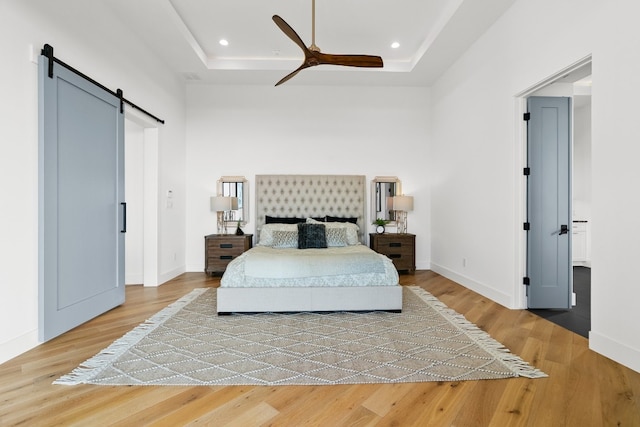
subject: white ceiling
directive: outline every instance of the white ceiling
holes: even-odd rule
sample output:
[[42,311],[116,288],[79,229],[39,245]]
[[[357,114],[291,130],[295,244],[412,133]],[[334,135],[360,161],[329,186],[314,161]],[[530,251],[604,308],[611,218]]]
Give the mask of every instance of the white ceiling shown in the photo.
[[[311,44],[312,1],[306,0],[100,0],[130,28],[174,71],[186,80],[220,83],[273,84],[302,63],[303,53],[272,21],[272,15],[278,14],[297,32],[307,45]],[[376,85],[429,85],[465,51],[515,0],[406,0],[397,2],[386,0],[316,0],[316,44],[326,53],[380,55],[384,61],[383,69],[358,69],[323,65],[305,70],[285,84]],[[218,43],[223,37],[230,43],[225,47]],[[398,50],[390,48],[393,41],[400,43]]]

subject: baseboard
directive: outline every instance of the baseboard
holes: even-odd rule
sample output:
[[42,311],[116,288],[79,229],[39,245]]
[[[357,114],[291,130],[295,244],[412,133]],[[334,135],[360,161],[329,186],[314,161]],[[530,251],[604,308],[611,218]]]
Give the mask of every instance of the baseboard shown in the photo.
[[616,341],[610,338],[593,331],[590,331],[589,336],[589,348],[594,351],[627,367],[635,371],[640,373],[640,350],[632,348],[622,343]]
[[167,272],[163,273],[159,276],[158,285],[159,286],[182,274],[186,272],[185,266],[183,265]]
[[508,295],[482,283],[476,281],[466,276],[460,274],[447,268],[432,262],[431,263],[431,270],[484,296],[508,308],[514,308],[510,295]]
[[1,364],[33,348],[40,344],[38,337],[38,331],[36,329],[4,343],[0,344],[0,364]]

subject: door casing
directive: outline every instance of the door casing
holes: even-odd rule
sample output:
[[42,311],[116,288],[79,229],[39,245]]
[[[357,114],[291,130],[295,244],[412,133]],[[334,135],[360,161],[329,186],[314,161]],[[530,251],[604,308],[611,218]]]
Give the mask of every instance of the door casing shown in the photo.
[[514,95],[514,105],[515,139],[513,171],[514,180],[517,184],[514,211],[514,225],[518,231],[514,236],[513,246],[515,255],[514,260],[513,293],[514,297],[510,308],[527,309],[526,287],[523,283],[523,279],[526,275],[526,259],[527,255],[526,240],[526,232],[523,227],[523,223],[526,222],[527,202],[527,182],[523,170],[527,164],[527,128],[526,123],[523,119],[523,114],[527,111],[526,102],[527,97],[531,96],[536,92],[558,81],[567,75],[592,63],[592,55],[589,54],[564,68]]

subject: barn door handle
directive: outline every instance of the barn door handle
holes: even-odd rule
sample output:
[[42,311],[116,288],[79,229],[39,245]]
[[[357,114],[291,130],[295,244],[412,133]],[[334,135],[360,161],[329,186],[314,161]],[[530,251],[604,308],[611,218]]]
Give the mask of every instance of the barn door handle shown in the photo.
[[567,234],[569,230],[568,231],[568,226],[563,224],[562,226],[561,224],[561,228],[559,232],[559,235]]
[[126,233],[127,229],[127,209],[126,202],[121,202],[121,206],[123,207],[123,227],[120,232],[122,233]]

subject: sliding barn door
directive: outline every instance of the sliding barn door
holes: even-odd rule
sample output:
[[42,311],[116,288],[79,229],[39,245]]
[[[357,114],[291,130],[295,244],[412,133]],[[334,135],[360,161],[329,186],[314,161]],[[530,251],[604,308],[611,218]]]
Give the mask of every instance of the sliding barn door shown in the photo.
[[126,226],[126,216],[124,200],[124,126],[124,119],[119,98],[57,64],[53,67],[53,75],[49,76],[47,58],[41,55],[39,68],[39,334],[42,341],[50,339],[124,302],[124,233]]

